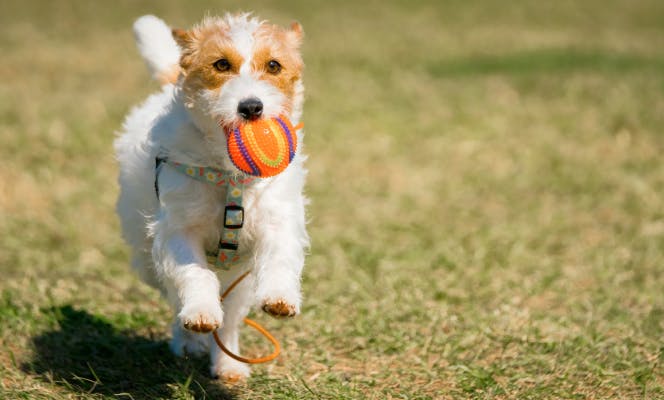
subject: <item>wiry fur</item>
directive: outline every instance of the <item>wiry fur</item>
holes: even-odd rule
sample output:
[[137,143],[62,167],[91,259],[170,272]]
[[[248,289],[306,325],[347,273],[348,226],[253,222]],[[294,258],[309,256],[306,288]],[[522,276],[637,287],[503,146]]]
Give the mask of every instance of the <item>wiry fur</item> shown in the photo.
[[[160,196],[155,193],[155,158],[159,155],[175,161],[236,171],[226,151],[224,127],[233,127],[242,121],[237,111],[237,102],[249,97],[258,97],[264,104],[264,118],[286,113],[294,125],[298,123],[302,112],[303,90],[299,50],[301,29],[296,23],[288,31],[243,14],[207,19],[190,31],[171,30],[154,16],[142,16],[134,25],[139,50],[156,78],[165,82],[160,92],[153,95],[129,114],[115,143],[120,172],[119,180],[121,191],[117,206],[124,237],[132,249],[132,266],[145,282],[160,290],[174,308],[172,350],[177,354],[210,352],[212,374],[231,380],[248,376],[249,368],[220,352],[209,334],[197,333],[218,329],[222,340],[232,351],[239,352],[238,327],[251,306],[256,303],[268,312],[278,315],[295,315],[301,307],[300,276],[308,243],[305,223],[303,187],[306,173],[302,149],[302,130],[298,135],[298,152],[287,169],[275,177],[256,180],[247,186],[244,194],[245,220],[239,245],[240,261],[228,272],[215,270],[206,263],[205,250],[216,250],[222,224],[225,189],[191,179],[165,164],[160,171],[158,181]],[[240,60],[234,70],[225,75],[217,75],[209,67],[216,59],[228,56]],[[221,290],[247,269],[252,272],[221,306],[218,299]],[[265,57],[277,59],[283,66],[282,74],[273,76],[262,70]]]

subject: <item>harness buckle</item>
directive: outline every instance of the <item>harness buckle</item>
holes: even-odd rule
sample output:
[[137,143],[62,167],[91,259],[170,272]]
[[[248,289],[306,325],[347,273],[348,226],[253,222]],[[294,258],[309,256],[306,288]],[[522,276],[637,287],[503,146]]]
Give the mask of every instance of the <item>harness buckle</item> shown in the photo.
[[243,227],[244,219],[244,209],[242,206],[232,205],[225,206],[223,225],[225,229],[239,229]]
[[222,249],[227,250],[231,250],[236,251],[238,248],[239,247],[237,243],[224,242],[220,241],[218,245],[218,247],[221,251]]

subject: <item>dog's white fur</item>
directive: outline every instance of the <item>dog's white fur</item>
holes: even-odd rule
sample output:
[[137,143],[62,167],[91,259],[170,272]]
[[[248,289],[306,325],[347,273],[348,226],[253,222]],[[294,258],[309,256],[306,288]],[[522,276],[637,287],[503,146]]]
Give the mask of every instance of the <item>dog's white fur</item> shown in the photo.
[[[176,171],[166,164],[161,168],[158,180],[160,199],[155,194],[155,159],[159,154],[172,161],[236,171],[226,151],[225,135],[218,121],[235,125],[241,120],[236,111],[238,102],[249,97],[257,97],[264,103],[264,117],[276,116],[284,112],[285,95],[268,83],[257,78],[251,68],[252,51],[255,47],[254,32],[264,23],[245,14],[207,20],[203,23],[218,23],[228,27],[233,44],[244,60],[239,72],[217,92],[199,90],[194,100],[183,93],[181,77],[176,84],[166,84],[127,116],[122,132],[114,142],[119,166],[120,193],[117,209],[122,224],[123,236],[132,249],[132,265],[142,280],[161,291],[176,311],[171,348],[178,355],[210,352],[212,375],[230,379],[249,376],[249,367],[223,354],[213,342],[212,335],[185,330],[184,325],[200,323],[218,327],[222,341],[234,352],[239,352],[238,326],[253,304],[263,306],[281,302],[297,313],[301,305],[300,278],[309,241],[305,226],[305,200],[303,188],[306,173],[302,151],[302,130],[298,135],[298,152],[287,169],[275,177],[255,180],[246,186],[244,198],[245,221],[239,246],[240,261],[229,271],[216,270],[206,262],[205,250],[216,250],[222,224],[225,189],[194,180]],[[180,50],[167,25],[155,16],[143,16],[135,22],[134,29],[139,50],[155,78],[178,64]],[[302,113],[303,85],[300,80],[296,84],[290,121],[296,126]],[[221,307],[219,292],[246,270],[253,271],[231,294]]]

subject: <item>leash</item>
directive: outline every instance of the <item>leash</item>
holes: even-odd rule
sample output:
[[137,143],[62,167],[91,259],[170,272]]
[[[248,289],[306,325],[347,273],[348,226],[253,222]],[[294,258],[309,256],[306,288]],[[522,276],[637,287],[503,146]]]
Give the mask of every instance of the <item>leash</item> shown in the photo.
[[[275,350],[271,354],[263,357],[253,358],[244,357],[233,353],[225,346],[219,337],[216,329],[212,333],[213,337],[216,343],[222,351],[230,357],[238,361],[249,364],[256,364],[268,362],[274,360],[279,355],[281,350],[280,343],[263,327],[258,323],[248,318],[244,318],[244,323],[253,328],[263,335],[268,340],[273,344]],[[223,301],[228,295],[251,271],[246,271],[235,280],[224,292],[220,297],[220,300],[223,304]]]

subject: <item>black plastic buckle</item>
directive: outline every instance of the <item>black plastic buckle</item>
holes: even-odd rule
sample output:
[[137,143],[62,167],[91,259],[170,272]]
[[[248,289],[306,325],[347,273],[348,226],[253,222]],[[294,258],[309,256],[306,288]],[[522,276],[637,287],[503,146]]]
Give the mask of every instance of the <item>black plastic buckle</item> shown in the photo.
[[[241,206],[231,205],[229,205],[225,207],[224,218],[223,220],[224,224],[224,228],[231,229],[239,229],[243,227],[244,219],[244,208]],[[234,211],[240,211],[241,213],[241,222],[238,224],[226,224],[227,218],[227,214],[229,210]]]
[[219,249],[231,250],[235,250],[234,251],[238,249],[238,244],[234,243],[221,242],[221,240],[218,245]]

